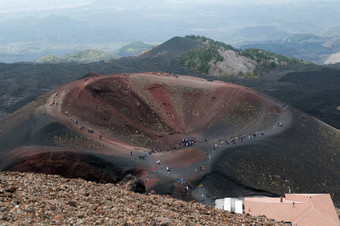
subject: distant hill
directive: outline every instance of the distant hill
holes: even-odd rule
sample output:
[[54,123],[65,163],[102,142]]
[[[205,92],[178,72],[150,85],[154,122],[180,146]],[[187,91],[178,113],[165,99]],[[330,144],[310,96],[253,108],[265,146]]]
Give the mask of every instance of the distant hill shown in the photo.
[[79,62],[84,63],[95,62],[103,60],[111,60],[120,58],[116,55],[112,53],[101,50],[89,49],[85,49],[80,51],[67,55],[63,57],[59,57],[54,55],[48,55],[41,58],[36,61],[38,63],[52,63],[71,62]]
[[143,43],[144,42],[134,42],[129,44],[128,44],[124,46],[118,51],[118,55],[122,57],[134,56],[137,55],[141,54],[145,51],[147,51],[154,47],[155,45]]
[[321,37],[317,36],[318,35],[308,34],[295,34],[291,36],[290,36],[287,41],[296,43],[298,42],[302,43],[300,42],[307,42],[317,40],[321,40]]
[[275,68],[280,66],[301,63],[303,63],[303,61],[259,49],[250,49],[240,50],[235,48],[230,45],[207,38],[203,36],[197,36],[191,35],[185,37],[202,43],[200,46],[182,54],[180,59],[182,64],[191,68],[194,70],[208,74],[208,75],[228,77],[232,76],[245,77],[249,77],[257,76],[256,71],[260,69]]
[[242,43],[237,46],[242,49],[255,48],[263,49],[269,51],[304,60],[305,61],[319,64],[323,64],[331,55],[335,53],[340,52],[340,40],[339,36],[318,36],[311,34],[294,34],[289,37],[284,39],[263,41],[253,41]]
[[335,36],[337,37],[333,37],[329,40],[328,40],[322,44],[324,47],[334,49],[338,51],[340,51],[340,36]]
[[323,63],[328,64],[335,64],[340,62],[340,52],[332,54],[328,59],[325,59],[327,60]]
[[59,57],[51,54],[38,59],[36,62],[39,63],[56,63],[67,62],[65,58],[64,60],[63,57]]
[[169,58],[175,58],[179,57],[184,53],[193,49],[199,46],[202,46],[203,44],[202,42],[184,37],[175,37],[155,47],[149,51],[145,53],[140,56],[142,58],[153,58],[157,57],[162,56]]

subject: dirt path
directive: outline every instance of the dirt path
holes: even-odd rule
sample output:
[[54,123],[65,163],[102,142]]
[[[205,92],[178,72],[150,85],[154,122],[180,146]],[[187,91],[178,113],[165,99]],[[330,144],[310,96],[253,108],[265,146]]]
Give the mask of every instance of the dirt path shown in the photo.
[[[185,181],[191,184],[198,178],[202,178],[205,175],[211,172],[211,164],[217,160],[224,152],[228,152],[232,148],[245,145],[259,143],[268,140],[273,136],[281,133],[291,126],[292,118],[292,114],[283,103],[269,99],[271,101],[277,106],[284,109],[278,117],[277,121],[262,131],[264,133],[259,133],[254,137],[254,133],[248,134],[246,138],[241,141],[237,139],[235,144],[231,143],[230,140],[216,138],[215,139],[210,139],[206,142],[202,142],[194,144],[193,148],[200,151],[198,153],[189,153],[193,155],[200,153],[200,157],[194,156],[185,158],[184,156],[177,154],[180,152],[190,151],[192,148],[177,150],[171,150],[170,152],[158,153],[148,155],[147,160],[142,160],[145,165],[149,167],[149,171],[144,174],[145,183],[151,187],[158,181],[163,178],[167,178],[173,182],[170,186],[177,183],[179,188],[183,190],[185,188],[185,184],[178,183],[178,179],[183,177]],[[205,190],[204,185],[197,190],[192,189],[192,196],[199,200],[203,193],[205,202],[206,202],[210,205],[214,205],[214,200],[210,199],[206,194],[210,191]],[[223,146],[216,149],[214,149],[214,144],[220,144],[223,140]],[[154,170],[157,160],[163,160],[159,166]],[[171,167],[171,174],[166,171],[166,167]],[[146,176],[147,175],[149,179],[153,183],[148,183]],[[227,140],[230,144],[225,144]],[[141,155],[145,153],[137,153]]]

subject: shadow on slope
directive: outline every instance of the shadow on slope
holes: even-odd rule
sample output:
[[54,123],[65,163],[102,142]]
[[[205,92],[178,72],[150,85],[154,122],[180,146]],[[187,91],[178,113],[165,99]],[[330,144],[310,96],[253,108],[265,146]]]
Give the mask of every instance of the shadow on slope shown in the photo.
[[[0,144],[2,148],[0,153],[3,154],[11,150],[21,146],[43,145],[50,146],[57,146],[55,142],[53,142],[53,138],[67,134],[72,134],[75,136],[79,136],[81,135],[72,130],[61,123],[56,121],[50,117],[46,115],[38,114],[35,113],[31,114],[22,116],[27,118],[18,125],[12,127],[12,130],[2,136],[0,140]],[[8,118],[6,123],[10,124],[15,123],[15,118]]]
[[289,66],[258,72],[261,76],[257,79],[247,79],[227,78],[222,80],[246,86],[265,93],[282,101],[291,105],[296,108],[321,120],[336,128],[340,129],[340,111],[336,109],[340,104],[340,99],[338,98],[340,95],[340,64],[330,65],[302,65]]
[[[81,153],[62,151],[55,151],[57,152],[38,153],[28,157],[20,158],[4,169],[5,170],[24,172],[30,172],[61,175],[61,176],[69,178],[82,178],[86,180],[99,182],[102,183],[116,183],[122,180],[128,173],[137,174],[139,173],[130,166],[127,168],[127,163],[123,158],[116,159],[112,157],[108,156],[95,155],[88,153]],[[126,168],[126,170],[122,169]]]
[[[290,190],[291,188],[292,192],[303,193],[330,193],[336,205],[339,206],[340,202],[340,136],[339,131],[311,117],[298,112],[294,110],[295,118],[292,126],[280,134],[261,141],[257,141],[251,145],[244,145],[227,149],[221,153],[219,158],[215,162],[212,167],[212,172],[205,177],[200,183],[208,184],[210,196],[222,197],[236,195],[230,184],[230,180],[247,187],[254,191],[269,191],[277,195],[282,195]],[[216,180],[222,183],[218,186],[209,186],[214,184]]]

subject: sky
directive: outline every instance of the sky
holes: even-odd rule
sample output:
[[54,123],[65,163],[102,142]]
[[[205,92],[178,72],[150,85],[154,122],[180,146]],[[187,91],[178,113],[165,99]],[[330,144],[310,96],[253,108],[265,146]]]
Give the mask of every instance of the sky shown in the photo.
[[[118,0],[120,1],[114,0],[110,1],[104,0],[14,0],[0,0],[0,13],[13,13],[33,11],[46,11],[75,8],[83,6],[87,6],[94,3],[102,3],[109,7],[116,5],[120,5],[128,8],[132,5],[153,5],[156,7],[161,5],[162,7],[183,6],[192,6],[217,5],[242,5],[246,4],[250,5],[259,4],[273,4],[294,2],[295,3],[299,2],[307,4],[313,2],[320,2],[320,0],[143,0],[145,1],[137,0]],[[335,0],[323,0],[323,2],[335,2]]]
[[83,0],[30,0],[18,0],[14,1],[10,0],[0,0],[0,13],[14,13],[32,11],[56,10],[58,9],[73,8],[81,6],[87,5],[94,2],[95,1]]
[[[15,22],[15,19],[29,17],[38,17],[43,18],[52,15],[79,21],[96,26],[103,26],[104,22],[108,24],[114,20],[121,25],[125,25],[130,28],[131,22],[135,21],[138,26],[143,20],[144,26],[148,23],[155,29],[154,21],[159,21],[160,32],[164,26],[171,23],[177,27],[182,27],[186,24],[186,29],[192,24],[190,29],[199,31],[210,30],[209,27],[213,27],[223,29],[227,28],[231,29],[245,27],[247,24],[249,27],[262,25],[265,26],[272,26],[276,24],[278,29],[288,30],[286,28],[294,23],[311,22],[311,24],[306,24],[307,29],[301,32],[311,32],[328,24],[334,26],[337,19],[335,14],[340,13],[336,9],[340,8],[340,1],[330,0],[0,0],[0,20],[9,24]],[[321,25],[323,20],[325,20],[325,25]],[[204,17],[203,22],[199,16]],[[219,19],[220,25],[216,24]],[[292,29],[289,31],[297,32]],[[320,7],[320,13],[317,11]],[[102,16],[102,20],[98,17]]]

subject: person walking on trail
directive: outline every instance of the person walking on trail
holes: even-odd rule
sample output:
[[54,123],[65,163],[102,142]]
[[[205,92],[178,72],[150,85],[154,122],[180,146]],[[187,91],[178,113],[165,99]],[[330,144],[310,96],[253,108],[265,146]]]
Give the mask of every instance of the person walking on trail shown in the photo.
[[133,152],[132,154],[132,150],[130,154],[132,157]]

